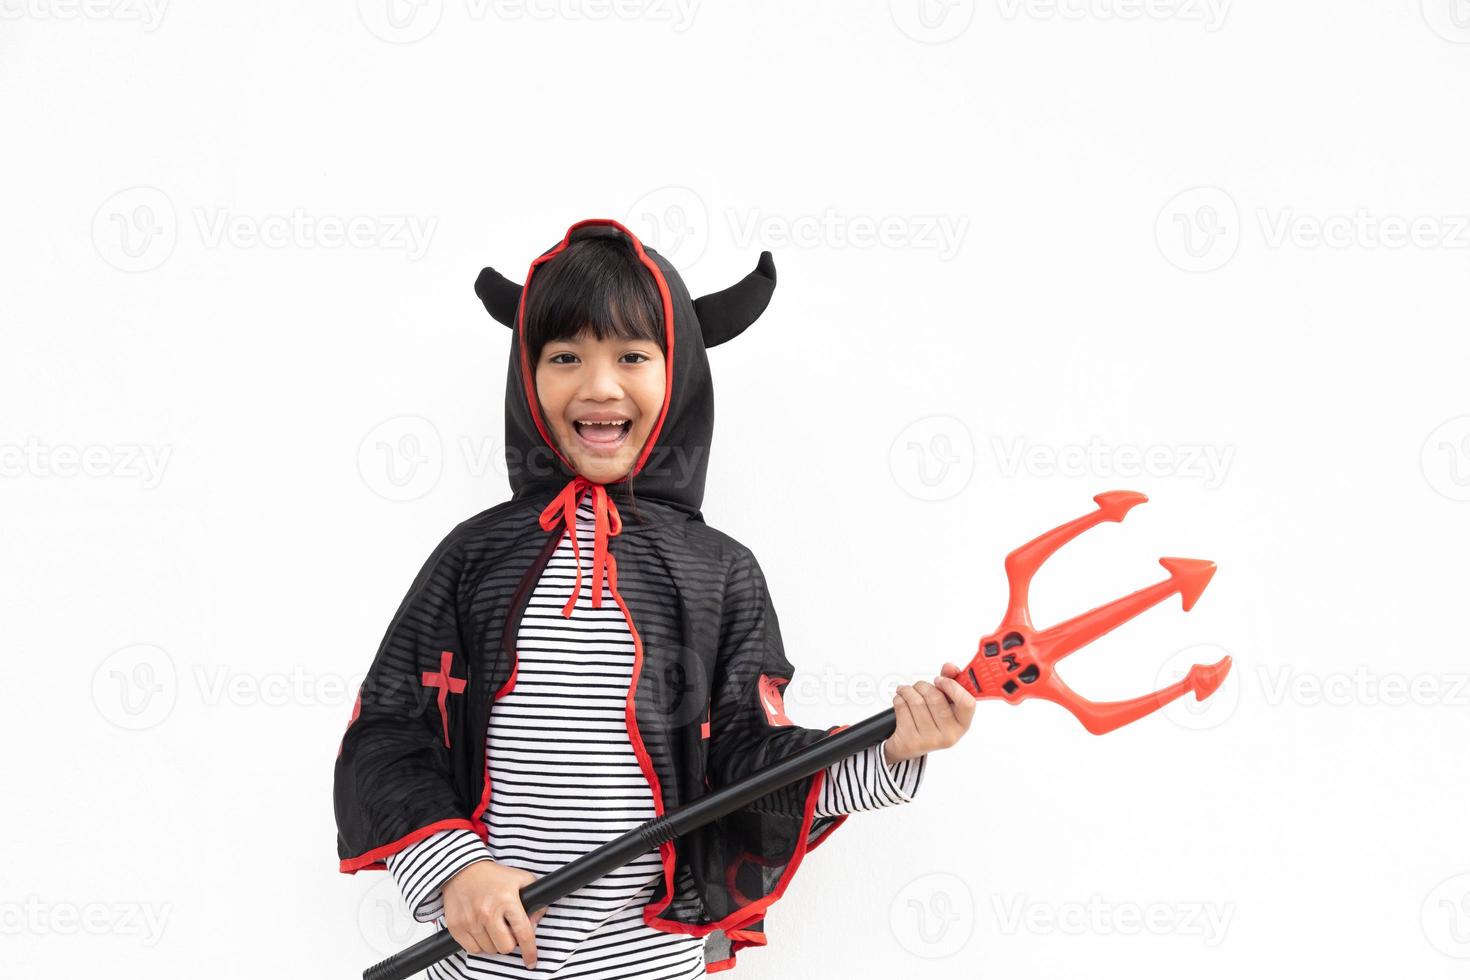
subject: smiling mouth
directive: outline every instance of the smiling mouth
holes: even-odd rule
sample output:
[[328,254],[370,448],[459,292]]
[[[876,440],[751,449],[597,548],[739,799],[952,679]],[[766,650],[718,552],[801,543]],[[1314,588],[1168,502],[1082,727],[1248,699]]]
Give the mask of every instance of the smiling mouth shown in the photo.
[[617,447],[625,441],[631,430],[631,420],[623,420],[619,422],[605,422],[597,421],[591,422],[577,421],[573,423],[573,427],[580,440],[589,447],[604,450]]

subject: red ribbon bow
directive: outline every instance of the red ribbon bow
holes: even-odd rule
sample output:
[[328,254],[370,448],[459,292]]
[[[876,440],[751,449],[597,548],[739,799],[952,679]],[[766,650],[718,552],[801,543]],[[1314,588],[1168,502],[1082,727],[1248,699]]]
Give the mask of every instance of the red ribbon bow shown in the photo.
[[582,575],[578,537],[576,530],[576,515],[581,500],[589,491],[592,495],[594,515],[594,550],[592,570],[592,606],[600,609],[604,582],[615,594],[617,586],[616,560],[608,549],[608,539],[622,531],[621,517],[605,486],[578,475],[550,502],[540,515],[540,526],[549,532],[561,522],[571,537],[577,572],[573,591],[563,610],[564,617],[570,617],[582,587]]

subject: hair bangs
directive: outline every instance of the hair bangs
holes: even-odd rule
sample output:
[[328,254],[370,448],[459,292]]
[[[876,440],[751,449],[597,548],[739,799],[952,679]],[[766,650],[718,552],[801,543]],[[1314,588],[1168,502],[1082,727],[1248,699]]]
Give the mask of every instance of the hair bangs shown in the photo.
[[531,279],[525,307],[525,341],[532,366],[536,364],[545,345],[554,341],[573,339],[586,333],[597,339],[650,340],[667,353],[663,319],[663,305],[656,284],[626,239],[599,237],[572,240],[563,251],[537,268]]

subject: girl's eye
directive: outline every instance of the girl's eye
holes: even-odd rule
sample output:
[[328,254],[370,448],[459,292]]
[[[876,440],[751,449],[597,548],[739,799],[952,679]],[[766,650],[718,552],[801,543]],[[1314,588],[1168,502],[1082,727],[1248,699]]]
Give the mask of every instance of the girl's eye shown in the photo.
[[[564,351],[546,356],[547,363],[561,365],[579,363],[576,354]],[[631,363],[643,363],[652,359],[642,352],[628,352],[623,355],[621,360]]]

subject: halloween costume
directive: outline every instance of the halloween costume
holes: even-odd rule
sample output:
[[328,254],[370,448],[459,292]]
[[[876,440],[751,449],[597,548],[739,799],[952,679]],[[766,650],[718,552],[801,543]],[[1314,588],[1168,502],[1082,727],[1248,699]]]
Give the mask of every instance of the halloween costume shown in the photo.
[[[713,396],[705,350],[738,334],[763,311],[775,283],[769,252],[750,276],[724,292],[692,300],[673,266],[613,221],[581,221],[532,265],[529,275],[579,235],[625,235],[657,285],[664,311],[667,383],[663,408],[633,469],[637,500],[630,500],[626,480],[602,486],[577,475],[555,447],[537,403],[523,337],[521,288],[486,269],[475,288],[495,318],[514,326],[506,395],[506,452],[513,498],[460,524],[434,550],[402,603],[364,681],[338,754],[334,790],[341,871],[382,868],[389,857],[416,914],[434,913],[432,893],[449,869],[479,858],[466,832],[510,855],[510,834],[490,841],[498,784],[512,801],[517,792],[486,748],[493,718],[509,717],[498,704],[517,690],[528,617],[581,614],[614,616],[630,648],[611,717],[624,721],[622,754],[608,760],[625,773],[631,825],[733,781],[825,736],[827,731],[797,727],[785,718],[779,691],[793,676],[760,568],[748,548],[704,524],[700,509],[713,420]],[[709,826],[662,844],[648,865],[625,869],[648,880],[617,913],[632,909],[650,930],[705,942],[703,961],[710,972],[733,965],[735,950],[765,941],[763,916],[783,892],[805,854],[846,820],[846,811],[873,806],[873,780],[901,778],[911,796],[923,763],[892,773],[871,755],[845,762],[850,780],[841,792],[827,783],[837,766],[771,794]],[[593,668],[585,663],[575,679],[582,688]],[[554,576],[563,588],[545,608]],[[638,798],[652,804],[649,813],[633,812]]]
[[[487,760],[494,791],[484,816],[486,840],[468,830],[443,830],[389,857],[386,861],[417,921],[436,921],[443,913],[442,884],[469,863],[487,859],[540,874],[548,873],[655,816],[651,793],[628,739],[624,708],[635,653],[630,633],[608,590],[604,592],[604,609],[593,608],[585,589],[568,618],[562,615],[575,581],[577,562],[569,535],[563,537],[531,595],[520,625],[515,686],[492,706]],[[630,863],[550,905],[535,929],[538,954],[535,976],[634,976],[686,980],[705,974],[704,938],[647,927],[641,918],[662,873],[660,855],[652,849]],[[829,766],[814,814],[828,817],[912,800],[921,778],[924,756],[889,768],[880,761],[881,744]],[[459,954],[429,970],[431,977],[457,980],[474,976],[530,976],[518,951],[508,954]],[[596,516],[585,498],[577,513],[583,575],[589,574]]]

